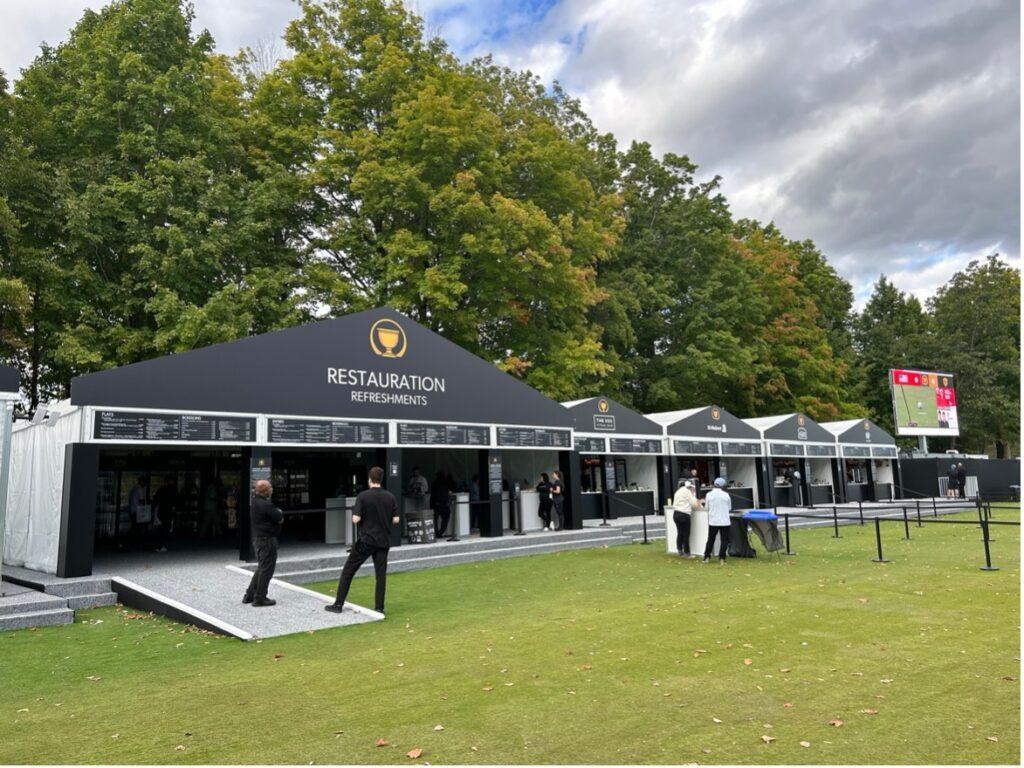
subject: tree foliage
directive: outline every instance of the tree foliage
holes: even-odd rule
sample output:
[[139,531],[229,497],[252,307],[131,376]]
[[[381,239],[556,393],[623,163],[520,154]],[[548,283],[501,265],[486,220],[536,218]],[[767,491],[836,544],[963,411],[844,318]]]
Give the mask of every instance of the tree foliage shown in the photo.
[[996,260],[970,265],[924,308],[881,278],[862,314],[853,314],[853,292],[811,240],[791,240],[772,224],[734,220],[717,178],[705,179],[686,155],[655,156],[643,141],[620,149],[561,87],[482,59],[462,63],[397,0],[300,0],[300,14],[283,33],[284,55],[269,43],[231,58],[216,53],[209,33],[193,29],[193,8],[183,0],[115,0],[99,12],[87,11],[60,46],[45,46],[12,88],[0,77],[0,358],[21,367],[29,409],[42,399],[64,395],[72,375],[372,306],[391,305],[559,400],[605,391],[647,412],[718,402],[744,416],[803,410],[819,420],[869,414],[885,425],[891,424],[887,370],[913,364],[953,369],[960,377],[965,444],[1012,440],[1020,422],[1015,392],[1019,363],[1019,273]]

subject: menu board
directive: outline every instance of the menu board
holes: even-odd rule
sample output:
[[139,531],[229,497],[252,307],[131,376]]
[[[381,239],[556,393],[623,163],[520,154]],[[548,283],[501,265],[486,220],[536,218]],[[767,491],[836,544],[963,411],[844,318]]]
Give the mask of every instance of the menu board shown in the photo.
[[836,446],[824,445],[806,445],[806,452],[808,456],[827,457],[836,456]]
[[642,439],[610,438],[609,440],[611,453],[643,453],[660,454],[663,450],[662,445],[662,441],[657,439]]
[[686,440],[672,440],[674,454],[686,456],[691,455],[717,455],[719,452],[719,444],[714,441]]
[[388,427],[387,423],[351,421],[334,421],[273,418],[268,420],[268,442],[275,443],[383,445],[388,444]]
[[554,448],[570,448],[570,434],[568,430],[533,428],[507,427],[497,427],[498,446],[519,447]]
[[723,455],[744,456],[760,456],[762,449],[760,442],[731,442],[723,441],[721,444],[721,451]]
[[496,494],[500,495],[502,492],[502,462],[500,457],[496,456],[489,457],[488,468],[488,486],[490,494]]
[[609,491],[617,490],[617,478],[614,459],[606,458],[604,462],[605,489]]
[[606,444],[604,438],[583,437],[576,436],[574,439],[574,450],[581,453],[606,453]]
[[871,449],[867,446],[847,445],[843,447],[843,455],[846,457],[866,457],[870,456]]
[[490,432],[489,427],[457,425],[438,423],[398,423],[398,444],[406,444],[451,446],[476,446],[487,447],[490,443]]
[[775,456],[804,456],[804,444],[798,444],[773,442],[769,444],[770,455]]
[[245,443],[256,442],[256,419],[251,417],[214,416],[198,414],[168,414],[122,411],[96,411],[94,423],[94,438],[103,440],[144,441],[227,442]]
[[898,454],[896,446],[877,446],[872,448],[872,455],[876,457],[887,458],[896,458]]

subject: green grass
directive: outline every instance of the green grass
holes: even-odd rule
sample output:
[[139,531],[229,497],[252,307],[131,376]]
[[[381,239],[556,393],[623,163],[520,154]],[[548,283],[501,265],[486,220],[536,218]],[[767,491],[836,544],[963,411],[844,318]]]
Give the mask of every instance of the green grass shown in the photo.
[[[430,763],[1017,763],[1019,759],[1019,528],[994,527],[996,572],[981,572],[979,530],[972,526],[934,525],[912,530],[913,542],[898,541],[903,526],[886,523],[883,536],[889,564],[873,564],[874,527],[846,527],[837,541],[828,529],[794,532],[795,558],[780,562],[764,557],[709,566],[664,555],[663,543],[571,552],[396,575],[390,581],[388,621],[249,644],[199,633],[160,619],[111,608],[79,613],[74,626],[0,634],[0,763],[278,763],[413,763],[405,754],[416,747]],[[358,579],[352,598],[366,603],[373,579]]]
[[[913,425],[922,428],[938,428],[938,408],[935,401],[936,397],[935,389],[927,386],[897,385],[894,399],[896,411],[896,423],[905,426]],[[923,407],[917,408],[919,402]]]

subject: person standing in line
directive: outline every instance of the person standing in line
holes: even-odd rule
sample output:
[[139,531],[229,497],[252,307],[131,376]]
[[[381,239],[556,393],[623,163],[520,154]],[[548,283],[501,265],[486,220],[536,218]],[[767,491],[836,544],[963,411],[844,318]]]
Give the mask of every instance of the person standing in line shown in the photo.
[[701,503],[697,498],[694,492],[694,484],[692,480],[680,480],[673,498],[673,519],[676,529],[676,538],[677,552],[680,557],[692,557],[689,544],[691,524],[691,513],[702,508]]
[[548,526],[550,530],[561,530],[563,523],[563,512],[565,496],[565,487],[560,470],[556,469],[552,471],[552,478],[550,487],[552,502],[552,521]]
[[538,514],[543,524],[543,529],[549,529],[551,522],[551,511],[552,507],[551,488],[551,484],[549,476],[545,471],[540,474],[540,480],[536,487],[539,498],[539,503]]
[[963,499],[966,498],[965,492],[967,479],[966,471],[962,462],[957,462],[957,486],[959,498]]
[[704,564],[710,562],[716,537],[720,538],[720,548],[719,561],[723,566],[726,562],[729,542],[731,499],[725,489],[726,481],[720,477],[715,479],[713,488],[704,499],[708,512],[708,519],[709,531],[703,559]]
[[334,603],[324,607],[329,612],[342,613],[353,578],[366,559],[372,558],[375,572],[375,611],[384,614],[387,565],[393,527],[399,523],[397,500],[392,493],[381,487],[384,477],[384,469],[374,466],[368,472],[369,488],[358,494],[353,510],[352,520],[358,530],[358,538],[352,548],[341,573]]
[[802,476],[798,468],[794,468],[791,479],[794,490],[794,498],[796,501],[797,506],[803,506],[803,495]]
[[946,494],[947,498],[953,498],[957,495],[959,483],[958,469],[956,463],[952,463],[947,474],[947,489]]
[[437,538],[443,537],[446,531],[451,514],[449,499],[449,484],[443,472],[438,471],[430,488],[430,504],[434,515],[435,527],[435,534]]
[[470,530],[478,529],[480,493],[479,475],[474,474],[469,485],[469,490]]
[[157,528],[159,543],[156,552],[166,552],[168,543],[173,530],[177,492],[176,479],[172,476],[166,476],[161,486],[153,496],[154,518]]
[[250,507],[251,529],[254,538],[257,561],[257,567],[241,602],[258,607],[274,606],[276,601],[268,597],[268,588],[276,567],[278,548],[278,538],[283,521],[283,512],[274,506],[270,499],[273,491],[271,483],[263,478],[255,483],[254,493]]

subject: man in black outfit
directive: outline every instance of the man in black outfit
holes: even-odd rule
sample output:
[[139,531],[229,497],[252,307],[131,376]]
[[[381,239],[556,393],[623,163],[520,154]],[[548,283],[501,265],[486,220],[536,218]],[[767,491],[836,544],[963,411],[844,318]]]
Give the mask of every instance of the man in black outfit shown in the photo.
[[443,472],[438,471],[430,489],[430,505],[434,514],[436,535],[438,539],[445,535],[451,514],[451,510],[449,502],[449,484]]
[[369,488],[358,495],[354,506],[352,519],[357,528],[358,537],[350,552],[339,579],[335,603],[324,607],[329,612],[342,613],[353,577],[367,559],[372,558],[375,571],[375,610],[383,614],[386,583],[387,562],[392,529],[399,521],[396,498],[392,493],[381,487],[385,471],[379,467],[372,467],[369,471]]
[[966,471],[962,462],[957,462],[957,487],[959,498],[965,498],[965,493],[967,478]]
[[277,540],[283,520],[283,512],[274,506],[270,500],[273,488],[267,480],[258,480],[255,485],[250,511],[252,534],[254,538],[257,561],[257,567],[242,602],[252,604],[255,608],[275,605],[276,601],[267,597],[268,586],[276,567],[278,544]]

